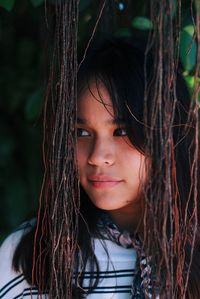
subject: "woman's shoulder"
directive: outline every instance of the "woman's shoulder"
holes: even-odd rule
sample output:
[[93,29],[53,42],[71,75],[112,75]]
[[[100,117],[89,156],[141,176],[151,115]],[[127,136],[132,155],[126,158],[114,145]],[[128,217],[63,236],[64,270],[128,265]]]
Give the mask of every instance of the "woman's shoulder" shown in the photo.
[[[10,299],[13,298],[23,298],[20,293],[26,289],[28,290],[30,287],[26,281],[22,272],[23,271],[15,271],[13,267],[13,257],[16,249],[20,241],[25,234],[31,230],[35,225],[36,219],[31,220],[26,222],[21,225],[5,239],[0,248],[0,298]],[[19,295],[22,297],[17,297]]]

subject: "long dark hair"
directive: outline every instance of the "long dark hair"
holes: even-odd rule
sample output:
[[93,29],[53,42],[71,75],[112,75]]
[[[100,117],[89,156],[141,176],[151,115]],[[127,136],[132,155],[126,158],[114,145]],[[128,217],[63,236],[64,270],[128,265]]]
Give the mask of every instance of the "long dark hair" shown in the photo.
[[[195,118],[191,99],[180,71],[175,72],[174,81],[170,82],[169,95],[162,94],[159,103],[155,101],[157,84],[154,74],[155,58],[151,53],[145,53],[145,48],[134,40],[114,39],[109,39],[96,46],[91,47],[78,71],[78,94],[90,85],[91,80],[95,80],[98,84],[103,83],[107,89],[113,102],[114,112],[123,117],[131,143],[140,151],[150,158],[148,173],[149,179],[143,190],[145,201],[144,224],[144,249],[147,255],[152,257],[153,275],[157,277],[156,284],[160,286],[161,297],[166,298],[191,298],[196,299],[200,297],[199,277],[200,273],[200,243],[199,228],[197,222],[199,218],[199,184],[194,183],[196,175],[195,171]],[[53,244],[49,240],[51,234],[55,234],[50,225],[53,211],[50,202],[46,199],[38,220],[34,254],[33,248],[35,229],[23,237],[16,250],[13,261],[14,267],[17,271],[21,267],[28,282],[36,284],[40,290],[50,292],[51,298],[55,296],[51,287],[51,279],[44,273],[49,273],[56,244],[67,245],[67,233],[61,225],[60,239]],[[100,237],[96,224],[100,215],[101,211],[93,205],[80,186],[80,208],[72,212],[72,221],[71,228],[77,235],[77,239],[71,246],[71,250],[61,255],[60,262],[70,259],[73,251],[74,257],[69,266],[71,273],[63,269],[64,274],[57,272],[60,287],[63,286],[63,299],[67,285],[67,274],[72,278],[73,271],[79,271],[79,255],[82,254],[83,272],[87,264],[98,272],[98,259],[95,255],[90,236]],[[74,297],[80,297],[84,277],[79,276],[75,282],[73,288]],[[74,205],[60,201],[57,207],[59,216],[59,209],[71,209]],[[91,279],[89,293],[98,283],[98,275],[95,281]],[[62,223],[62,217],[66,217],[65,211],[61,211],[59,222]],[[51,177],[46,177],[46,185],[51,186]],[[66,226],[69,220],[65,218]],[[49,123],[53,120],[49,118]]]

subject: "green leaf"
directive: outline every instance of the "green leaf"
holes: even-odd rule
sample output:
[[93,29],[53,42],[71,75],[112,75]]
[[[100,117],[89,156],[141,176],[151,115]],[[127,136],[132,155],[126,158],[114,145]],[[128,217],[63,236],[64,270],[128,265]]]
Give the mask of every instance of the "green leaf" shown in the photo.
[[30,0],[33,6],[36,7],[40,6],[43,2],[44,4],[44,0]]
[[[194,96],[195,82],[195,77],[193,76],[184,76],[184,78],[188,87],[189,91],[191,96]],[[198,100],[200,104],[200,91],[198,94]],[[200,78],[197,78],[197,84],[200,84]]]
[[43,91],[41,88],[33,93],[28,97],[27,102],[25,108],[25,115],[27,119],[27,120],[32,121],[36,119],[40,114],[42,107],[43,101],[42,94],[43,96]]
[[0,7],[2,7],[8,11],[11,11],[13,9],[15,2],[15,0],[0,0]]
[[140,30],[149,30],[153,28],[153,24],[152,24],[151,20],[145,17],[139,17],[141,16],[133,18],[132,22],[131,23],[132,27]]
[[194,68],[196,63],[197,49],[197,45],[195,39],[193,38],[194,32],[194,26],[192,25],[186,25],[182,30],[180,40],[180,57],[184,70],[188,71],[189,73]]
[[189,90],[191,94],[192,94],[192,93],[194,89],[194,82],[195,84],[194,76],[186,76],[184,77],[187,84]]

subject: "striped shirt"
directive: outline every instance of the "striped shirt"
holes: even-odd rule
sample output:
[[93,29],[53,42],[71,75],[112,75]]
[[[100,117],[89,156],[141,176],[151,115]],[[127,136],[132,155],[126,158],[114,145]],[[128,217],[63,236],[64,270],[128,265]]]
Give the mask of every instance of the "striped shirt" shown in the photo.
[[[100,279],[98,285],[86,298],[89,299],[126,299],[130,298],[131,286],[133,281],[135,264],[136,262],[136,254],[135,250],[131,248],[127,249],[120,246],[108,240],[104,240],[109,256],[109,260],[101,240],[94,239],[94,246],[95,254],[98,259],[100,269],[99,276]],[[23,273],[14,271],[12,267],[12,260],[14,251],[22,236],[28,229],[23,227],[9,236],[0,247],[0,298],[5,299],[13,299],[30,298],[34,299],[39,298],[45,299],[49,296],[45,295],[38,297],[38,291],[36,287],[31,287],[24,278]],[[83,286],[84,291],[87,292],[89,285],[89,280],[92,275],[94,279],[97,274],[95,271],[91,273],[87,266],[85,272],[81,274],[84,275]],[[76,275],[80,273],[75,273]]]

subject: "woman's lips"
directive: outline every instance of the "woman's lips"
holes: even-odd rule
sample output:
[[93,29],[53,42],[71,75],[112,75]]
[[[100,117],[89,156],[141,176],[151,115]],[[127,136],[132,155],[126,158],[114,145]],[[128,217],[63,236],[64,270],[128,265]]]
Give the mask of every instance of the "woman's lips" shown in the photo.
[[89,175],[88,180],[93,187],[98,188],[104,188],[113,187],[117,185],[123,181],[121,179],[108,176],[90,176]]

